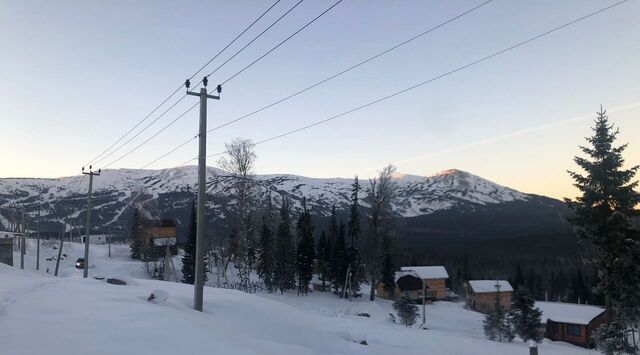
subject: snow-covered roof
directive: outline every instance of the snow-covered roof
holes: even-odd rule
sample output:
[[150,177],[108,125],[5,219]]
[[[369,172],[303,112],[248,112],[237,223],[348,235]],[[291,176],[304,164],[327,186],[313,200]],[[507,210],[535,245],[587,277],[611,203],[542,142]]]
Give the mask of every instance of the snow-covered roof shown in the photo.
[[419,278],[424,279],[445,279],[450,278],[444,266],[404,266],[400,268],[403,271],[413,271],[417,274]]
[[541,320],[543,324],[550,320],[557,322],[587,325],[596,317],[601,314],[604,313],[605,309],[601,307],[590,305],[585,305],[568,303],[554,302],[536,302],[534,306],[538,307],[542,312]]
[[512,292],[513,289],[509,282],[505,280],[470,280],[468,282],[474,293],[485,293],[496,292],[496,284],[500,285],[500,292]]

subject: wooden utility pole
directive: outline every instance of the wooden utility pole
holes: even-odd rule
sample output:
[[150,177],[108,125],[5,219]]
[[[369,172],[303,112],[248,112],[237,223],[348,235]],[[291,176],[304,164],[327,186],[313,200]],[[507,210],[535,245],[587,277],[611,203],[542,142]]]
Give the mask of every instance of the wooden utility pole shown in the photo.
[[111,238],[110,227],[108,227],[107,241],[108,243],[108,257],[111,258]]
[[23,269],[24,269],[24,258],[26,246],[25,236],[23,233],[20,238],[20,268]]
[[84,262],[83,278],[88,278],[89,258],[89,244],[91,225],[92,194],[93,176],[100,176],[101,169],[99,169],[97,173],[92,171],[91,172],[92,167],[90,164],[89,168],[89,172],[84,172],[84,166],[82,169],[82,174],[89,175],[89,185],[87,201],[87,218],[85,234]]
[[60,235],[60,243],[58,251],[58,256],[57,256],[55,269],[54,276],[57,276],[58,274],[60,260],[62,253],[63,246],[64,240],[64,236],[66,228],[67,223],[67,219],[65,218],[63,225],[62,233]]
[[203,312],[204,263],[205,214],[206,190],[206,146],[207,124],[207,99],[220,99],[221,85],[217,86],[218,96],[208,95],[206,87],[209,79],[205,76],[202,81],[203,85],[199,93],[189,91],[190,81],[186,80],[185,85],[188,95],[197,96],[200,98],[199,139],[198,172],[197,222],[196,243],[195,277],[194,288],[194,309]]
[[424,328],[426,324],[426,292],[427,286],[424,279],[422,279],[422,323],[421,328]]
[[36,263],[36,270],[39,270],[40,250],[40,211],[38,208],[37,221],[37,244]]

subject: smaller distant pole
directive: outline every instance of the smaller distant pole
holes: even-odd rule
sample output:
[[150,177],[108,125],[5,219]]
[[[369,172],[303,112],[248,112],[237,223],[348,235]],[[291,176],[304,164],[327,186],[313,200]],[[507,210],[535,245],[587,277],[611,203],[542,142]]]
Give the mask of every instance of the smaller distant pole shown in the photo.
[[81,169],[83,170],[82,174],[89,175],[89,185],[87,201],[87,218],[85,234],[84,262],[83,278],[88,278],[89,258],[89,244],[90,240],[91,220],[92,199],[93,177],[95,176],[99,176],[101,171],[95,172],[91,171],[91,166],[89,166],[89,172],[84,172],[84,168]]
[[24,269],[24,258],[26,246],[25,247],[26,243],[25,236],[24,233],[20,238],[20,257],[21,255],[20,262],[20,268],[23,269]]
[[110,227],[108,227],[108,233],[107,237],[108,245],[108,257],[111,258],[111,238]]
[[422,279],[422,323],[421,328],[425,328],[424,327],[426,323],[426,289],[427,287],[424,279]]
[[62,253],[63,246],[64,240],[64,235],[66,227],[67,222],[66,217],[63,223],[63,230],[60,235],[60,243],[58,251],[58,256],[56,260],[56,264],[55,269],[54,276],[57,276],[58,274],[60,260]]
[[37,246],[36,265],[36,270],[39,270],[40,250],[40,210],[38,209],[37,229]]

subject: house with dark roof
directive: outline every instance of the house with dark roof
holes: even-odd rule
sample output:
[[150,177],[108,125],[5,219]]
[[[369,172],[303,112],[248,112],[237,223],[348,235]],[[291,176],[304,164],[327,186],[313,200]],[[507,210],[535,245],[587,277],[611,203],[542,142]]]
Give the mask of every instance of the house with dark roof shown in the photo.
[[[384,289],[384,284],[380,282],[377,286],[377,295],[383,298],[396,298],[400,296],[407,291],[413,300],[422,301],[422,283],[426,289],[426,298],[429,300],[440,300],[446,298],[447,294],[446,289],[446,281],[449,276],[444,266],[403,266],[400,271],[395,273],[396,289],[393,295],[388,294]],[[416,280],[420,280],[421,286],[416,289],[412,286]],[[412,289],[404,289],[402,287]]]
[[555,341],[564,341],[576,345],[586,347],[591,347],[594,343],[592,336],[593,332],[605,322],[605,308],[597,306],[557,302],[536,302],[534,305],[542,311],[541,321],[545,326],[545,337]]
[[170,219],[158,219],[156,220],[147,220],[142,223],[142,228],[144,239],[144,248],[154,254],[164,255],[168,246],[174,256],[177,252],[177,240],[176,225],[174,221]]

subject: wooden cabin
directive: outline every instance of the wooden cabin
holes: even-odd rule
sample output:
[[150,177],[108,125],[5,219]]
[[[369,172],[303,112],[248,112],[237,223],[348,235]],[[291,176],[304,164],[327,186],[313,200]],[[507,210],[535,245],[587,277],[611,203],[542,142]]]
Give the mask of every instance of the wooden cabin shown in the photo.
[[[388,299],[400,297],[404,292],[408,292],[411,298],[421,302],[422,298],[421,287],[417,290],[411,289],[404,290],[398,287],[398,282],[400,278],[408,276],[414,277],[422,281],[426,287],[426,298],[429,300],[441,300],[447,297],[446,282],[449,276],[444,266],[406,266],[401,268],[401,271],[397,272],[395,276],[397,285],[393,296],[384,291],[384,284],[380,282],[377,286],[377,295]],[[406,285],[413,284],[407,279]]]
[[506,311],[510,310],[513,291],[513,289],[509,282],[505,280],[469,280],[465,285],[467,306],[475,311],[487,314],[491,312],[495,309],[496,298],[499,294],[501,307]]
[[545,337],[555,341],[562,341],[584,347],[591,347],[594,343],[592,336],[593,332],[605,322],[605,308],[596,306],[556,302],[536,302],[534,305],[542,311],[541,321],[545,326]]
[[160,219],[158,220],[145,221],[142,226],[144,241],[144,247],[148,250],[155,250],[163,256],[168,245],[174,256],[177,252],[177,240],[176,225],[174,221],[170,219]]

